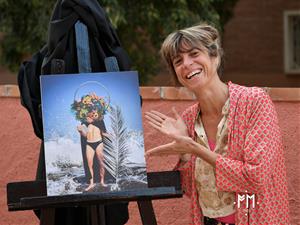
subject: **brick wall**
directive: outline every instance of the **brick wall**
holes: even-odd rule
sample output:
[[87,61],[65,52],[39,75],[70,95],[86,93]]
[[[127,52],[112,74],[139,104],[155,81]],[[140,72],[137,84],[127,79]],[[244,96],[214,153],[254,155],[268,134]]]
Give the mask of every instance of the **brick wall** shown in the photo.
[[223,40],[223,45],[226,57],[226,63],[224,76],[224,80],[231,80],[240,84],[257,85],[262,86],[295,87],[300,85],[300,74],[296,75],[288,75],[284,74],[284,49],[283,40],[284,36],[283,29],[283,14],[284,10],[300,10],[300,0],[238,0],[234,10],[234,17],[226,24]]

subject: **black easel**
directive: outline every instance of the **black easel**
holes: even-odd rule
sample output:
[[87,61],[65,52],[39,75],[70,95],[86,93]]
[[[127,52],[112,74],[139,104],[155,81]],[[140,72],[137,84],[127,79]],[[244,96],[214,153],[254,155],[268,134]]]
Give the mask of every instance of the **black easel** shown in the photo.
[[11,183],[7,183],[7,202],[9,211],[14,211],[40,209],[41,213],[40,225],[55,225],[55,207],[66,207],[91,206],[90,216],[91,216],[92,225],[105,225],[105,216],[99,205],[121,202],[137,201],[138,206],[142,222],[143,225],[157,225],[157,224],[151,200],[157,199],[176,198],[182,197],[182,192],[180,182],[180,175],[178,171],[167,171],[163,172],[156,172],[148,173],[148,188],[118,192],[100,193],[82,194],[62,196],[47,196],[45,181],[30,181]]

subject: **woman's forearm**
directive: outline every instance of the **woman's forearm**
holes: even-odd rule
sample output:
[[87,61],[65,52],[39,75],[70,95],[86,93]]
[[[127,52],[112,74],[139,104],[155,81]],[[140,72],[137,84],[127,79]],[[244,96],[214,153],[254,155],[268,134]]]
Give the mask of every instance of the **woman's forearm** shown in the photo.
[[200,144],[194,141],[192,145],[194,150],[194,154],[204,160],[208,163],[212,165],[214,167],[216,167],[216,161],[219,154],[216,153],[206,148]]

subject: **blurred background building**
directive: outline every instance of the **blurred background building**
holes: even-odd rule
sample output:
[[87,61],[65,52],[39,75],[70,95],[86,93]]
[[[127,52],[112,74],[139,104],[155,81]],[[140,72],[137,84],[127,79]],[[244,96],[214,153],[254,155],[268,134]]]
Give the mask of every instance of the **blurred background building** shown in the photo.
[[[223,78],[224,81],[232,81],[240,84],[273,87],[300,87],[300,0],[232,0],[232,16],[224,23],[223,44],[225,52],[225,68]],[[164,68],[164,66],[160,66],[159,70],[153,70],[149,80],[144,81],[142,77],[142,85],[151,86],[175,86],[174,78]],[[0,84],[16,84],[16,73],[11,72],[5,68],[0,66]],[[133,63],[134,65],[138,60],[135,53],[132,53]],[[122,39],[123,35],[119,33],[125,29],[120,25],[117,30]],[[141,59],[145,62],[145,68],[152,59],[146,60]],[[118,24],[115,19],[114,15],[112,15],[113,24]],[[140,34],[140,38],[146,38],[141,35],[144,33],[137,30]],[[131,45],[128,49],[130,54],[131,52]],[[142,75],[147,72],[139,71]],[[155,54],[150,51],[148,55]],[[157,52],[158,48],[151,51]],[[126,39],[124,46],[126,50]],[[144,43],[147,45],[147,39]],[[2,36],[0,34],[0,41]]]
[[239,0],[234,9],[234,17],[225,25],[224,46],[226,57],[226,61],[224,77],[225,80],[231,80],[240,84],[263,86],[291,87],[300,86],[300,0]]
[[[222,78],[225,81],[230,81],[250,86],[287,87],[300,87],[300,0],[238,0],[233,10],[233,16],[224,27],[223,46],[225,53],[225,69]],[[154,78],[153,86],[173,85],[172,77],[166,74],[162,74]]]

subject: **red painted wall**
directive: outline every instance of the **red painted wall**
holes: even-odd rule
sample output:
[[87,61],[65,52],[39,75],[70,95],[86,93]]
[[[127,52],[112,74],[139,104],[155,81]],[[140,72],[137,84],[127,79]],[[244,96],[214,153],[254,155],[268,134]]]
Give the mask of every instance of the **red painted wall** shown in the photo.
[[[38,221],[31,211],[15,212],[8,212],[6,202],[6,184],[9,182],[18,181],[33,180],[35,176],[40,140],[34,136],[30,118],[27,112],[20,104],[19,98],[0,98],[0,169],[1,173],[0,180],[0,225],[37,225]],[[288,180],[289,198],[292,224],[300,224],[300,199],[299,190],[300,182],[299,178],[300,170],[300,144],[299,140],[300,134],[300,102],[274,102],[278,113],[284,141]],[[180,199],[160,200],[154,201],[154,208],[159,225],[184,225],[188,224],[189,218],[189,203],[186,197]],[[167,114],[171,114],[171,106],[175,106],[178,111],[182,112],[188,105],[193,103],[189,101],[172,101],[144,100],[143,109],[143,113],[152,109],[159,110]],[[162,158],[154,157],[147,160],[148,171],[154,171],[171,170],[176,162],[176,156]],[[169,140],[156,132],[144,122],[145,142],[145,148],[149,149],[163,143]],[[130,219],[127,225],[136,225],[141,224],[136,204],[137,203],[130,203]]]

